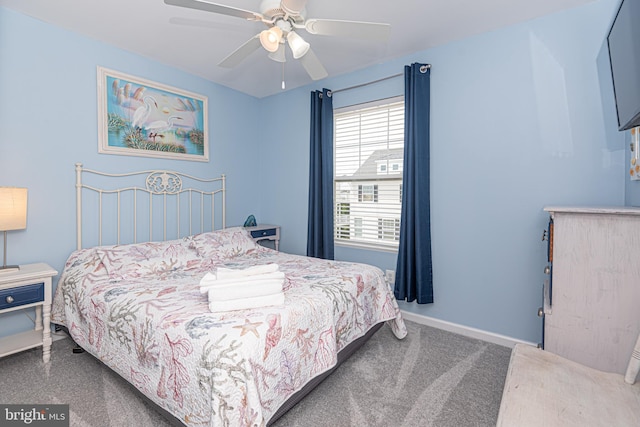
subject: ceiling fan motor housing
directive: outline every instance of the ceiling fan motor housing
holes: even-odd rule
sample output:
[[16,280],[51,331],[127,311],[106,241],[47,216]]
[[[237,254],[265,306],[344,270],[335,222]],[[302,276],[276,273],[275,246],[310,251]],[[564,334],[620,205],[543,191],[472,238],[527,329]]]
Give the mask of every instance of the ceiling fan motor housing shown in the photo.
[[263,0],[260,5],[260,13],[268,20],[272,20],[279,17],[283,18],[287,15],[289,20],[296,24],[303,24],[305,19],[306,11],[304,8],[299,12],[295,11],[290,11],[286,9],[280,0]]

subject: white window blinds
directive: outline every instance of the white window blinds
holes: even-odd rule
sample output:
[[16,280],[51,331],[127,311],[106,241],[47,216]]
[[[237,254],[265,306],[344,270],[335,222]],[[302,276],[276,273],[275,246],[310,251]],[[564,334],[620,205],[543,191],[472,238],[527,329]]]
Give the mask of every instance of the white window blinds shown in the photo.
[[372,247],[383,249],[397,249],[399,238],[404,148],[404,100],[399,97],[337,110],[334,113],[334,213],[334,236],[336,244]]

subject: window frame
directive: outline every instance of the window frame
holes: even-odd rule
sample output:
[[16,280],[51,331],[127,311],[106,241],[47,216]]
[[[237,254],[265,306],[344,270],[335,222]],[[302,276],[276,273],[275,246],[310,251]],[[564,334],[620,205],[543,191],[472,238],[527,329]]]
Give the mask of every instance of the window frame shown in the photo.
[[[387,160],[386,171],[380,172],[377,166],[375,174],[365,180],[361,178],[351,179],[345,175],[337,176],[336,160],[339,160],[336,152],[337,146],[336,115],[363,110],[386,106],[397,111],[398,105],[392,105],[402,103],[402,111],[404,111],[404,96],[396,96],[373,101],[334,109],[334,135],[333,148],[334,174],[333,179],[334,187],[333,196],[334,214],[338,214],[336,210],[338,205],[344,202],[347,198],[357,204],[375,205],[379,203],[397,209],[397,218],[374,212],[364,215],[364,219],[361,213],[352,211],[348,227],[350,232],[350,237],[339,237],[338,230],[338,224],[334,225],[333,235],[334,239],[334,245],[348,247],[397,253],[399,241],[399,231],[395,240],[385,239],[376,239],[378,231],[378,218],[383,217],[387,220],[394,220],[395,231],[399,230],[402,201],[403,158],[394,157]],[[379,184],[393,186],[399,193],[395,195],[386,194],[386,199],[382,202],[382,189]],[[374,191],[373,200],[367,200],[362,186],[373,186]],[[386,132],[395,131],[397,135],[397,123],[387,122],[386,127]],[[345,186],[341,183],[351,185],[351,196],[345,195]],[[399,140],[397,136],[387,140],[387,144],[397,144]],[[402,151],[404,151],[404,134],[402,130],[401,134],[402,144]],[[404,114],[402,114],[402,128],[404,128]],[[362,149],[362,143],[358,142],[358,150]],[[396,170],[392,170],[394,163],[398,165]],[[344,224],[340,223],[340,228],[343,233]],[[389,150],[398,149],[387,145]],[[388,235],[390,231],[385,231],[383,235]],[[353,194],[354,189],[358,194]],[[360,163],[360,167],[365,163]],[[339,195],[342,200],[338,199]]]

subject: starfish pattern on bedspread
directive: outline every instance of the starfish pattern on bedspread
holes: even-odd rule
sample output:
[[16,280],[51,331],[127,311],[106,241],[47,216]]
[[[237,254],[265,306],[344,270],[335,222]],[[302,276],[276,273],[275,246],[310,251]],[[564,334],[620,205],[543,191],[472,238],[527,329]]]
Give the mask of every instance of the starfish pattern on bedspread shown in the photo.
[[258,332],[257,329],[258,326],[262,325],[263,322],[251,322],[246,317],[244,324],[240,325],[233,326],[233,328],[241,329],[240,336],[242,336],[248,333],[252,333],[258,338],[260,337]]

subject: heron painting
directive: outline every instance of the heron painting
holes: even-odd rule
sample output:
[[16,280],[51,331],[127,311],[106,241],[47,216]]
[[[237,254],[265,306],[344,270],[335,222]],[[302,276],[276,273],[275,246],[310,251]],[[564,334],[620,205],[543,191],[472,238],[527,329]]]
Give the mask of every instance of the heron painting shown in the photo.
[[99,153],[181,159],[184,160],[209,161],[207,97],[201,95],[104,68],[98,66]]

